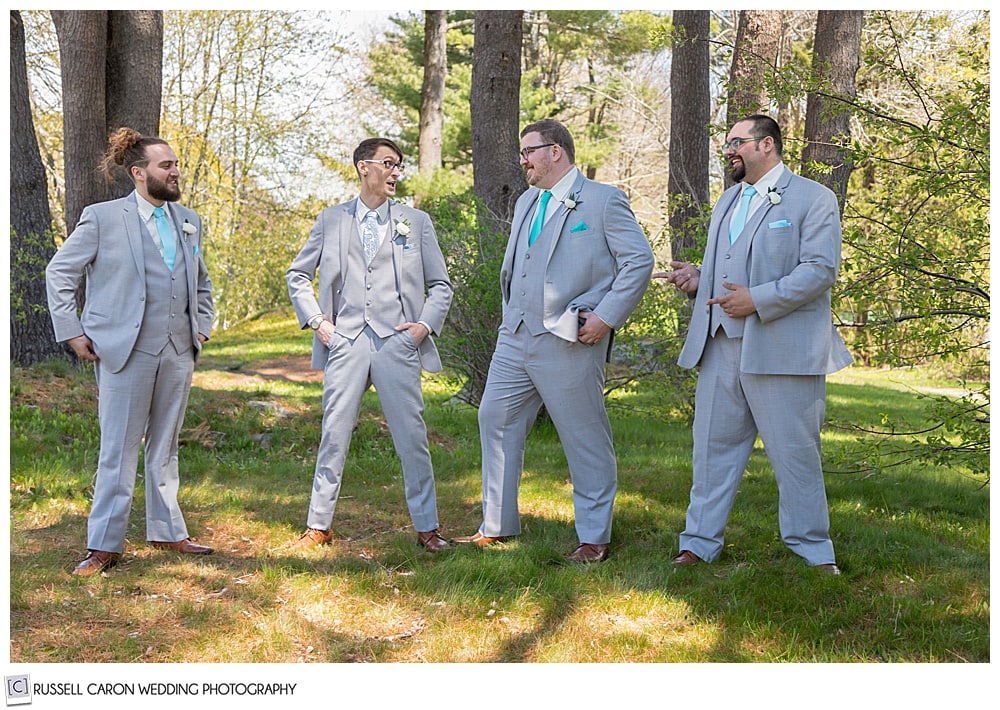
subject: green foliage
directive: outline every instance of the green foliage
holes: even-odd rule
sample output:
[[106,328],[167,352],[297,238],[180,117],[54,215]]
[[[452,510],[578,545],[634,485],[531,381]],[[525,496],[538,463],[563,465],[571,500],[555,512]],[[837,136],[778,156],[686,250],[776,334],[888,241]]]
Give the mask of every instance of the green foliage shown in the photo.
[[[867,14],[862,68],[859,73],[859,98],[854,110],[861,127],[853,144],[855,170],[844,215],[844,255],[841,280],[833,303],[851,349],[868,365],[934,363],[955,373],[967,395],[960,398],[935,398],[932,409],[938,420],[930,432],[906,434],[898,430],[884,442],[891,449],[908,449],[937,462],[952,458],[975,474],[988,473],[989,435],[989,293],[990,95],[988,42],[966,42],[968,36],[988,36],[988,19],[977,12],[948,24],[932,14],[875,12]],[[947,444],[934,432],[948,432]]]
[[[976,35],[983,31],[976,23],[943,28],[921,14],[871,13],[866,24],[866,52],[858,83],[866,89],[855,110],[863,127],[854,145],[856,169],[845,214],[844,276],[836,307],[846,322],[859,326],[866,340],[856,343],[867,363],[897,365],[941,358],[963,362],[971,375],[984,375],[989,307],[989,44],[964,42],[965,32]],[[964,49],[941,57],[942,63],[927,65],[925,52],[938,52],[953,42]],[[924,36],[901,53],[900,36]],[[905,84],[911,94],[905,97],[894,93]]]
[[[55,230],[50,229],[40,234],[29,234],[19,239],[13,226],[10,226],[9,234],[10,242],[10,285],[9,291],[11,319],[15,322],[25,324],[31,314],[48,314],[48,309],[44,303],[30,303],[25,302],[26,286],[37,282],[40,276],[44,280],[44,272],[49,259],[54,252]],[[20,248],[13,248],[16,243]]]
[[445,254],[455,293],[444,331],[437,342],[446,367],[461,380],[460,399],[477,406],[484,390],[501,315],[500,270],[508,235],[484,232],[477,223],[476,199],[470,187],[465,193],[444,196],[421,204],[434,219],[441,249]]

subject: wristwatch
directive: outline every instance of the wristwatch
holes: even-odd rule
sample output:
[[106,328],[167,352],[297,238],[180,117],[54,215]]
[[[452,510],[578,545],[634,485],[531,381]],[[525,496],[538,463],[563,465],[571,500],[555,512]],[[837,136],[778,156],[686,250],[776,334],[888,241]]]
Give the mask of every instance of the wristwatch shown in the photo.
[[308,324],[314,331],[319,329],[325,319],[323,315],[318,315],[311,318],[308,322]]

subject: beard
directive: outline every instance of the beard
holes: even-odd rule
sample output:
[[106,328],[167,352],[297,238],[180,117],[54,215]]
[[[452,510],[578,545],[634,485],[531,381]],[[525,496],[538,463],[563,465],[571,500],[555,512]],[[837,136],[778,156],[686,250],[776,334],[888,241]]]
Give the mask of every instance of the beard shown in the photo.
[[178,184],[170,184],[164,181],[159,180],[151,175],[147,174],[146,186],[148,194],[153,198],[170,202],[174,202],[179,200],[181,196],[181,192]]
[[730,164],[730,175],[734,183],[739,183],[743,181],[746,176],[746,168],[742,159],[736,164]]

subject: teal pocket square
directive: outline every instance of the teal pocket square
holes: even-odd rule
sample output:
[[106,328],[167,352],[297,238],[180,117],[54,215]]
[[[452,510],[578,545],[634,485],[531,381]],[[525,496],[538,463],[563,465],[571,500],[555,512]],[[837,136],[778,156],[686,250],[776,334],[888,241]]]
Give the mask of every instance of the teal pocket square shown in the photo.
[[771,222],[768,225],[769,229],[788,228],[792,226],[792,223],[788,220],[781,220],[777,221]]
[[198,244],[194,244],[193,247],[193,255],[196,257],[199,251],[199,247]]
[[570,229],[571,233],[575,233],[585,231],[588,229],[588,225],[582,221]]

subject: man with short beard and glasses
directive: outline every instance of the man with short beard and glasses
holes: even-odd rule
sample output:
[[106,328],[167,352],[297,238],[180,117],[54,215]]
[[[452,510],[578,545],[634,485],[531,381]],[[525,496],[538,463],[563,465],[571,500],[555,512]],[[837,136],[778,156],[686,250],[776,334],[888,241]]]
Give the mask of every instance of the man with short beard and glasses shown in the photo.
[[[101,167],[110,181],[117,166],[126,169],[136,188],[129,196],[88,206],[46,269],[48,302],[56,340],[67,343],[80,358],[94,363],[98,387],[98,412],[101,434],[99,459],[88,526],[88,553],[73,574],[88,577],[116,564],[123,550],[136,477],[140,444],[145,441],[146,540],[154,547],[187,554],[210,554],[212,549],[191,541],[177,498],[179,485],[178,437],[185,414],[195,361],[210,333],[214,314],[211,284],[202,254],[202,221],[196,213],[176,203],[180,196],[178,158],[166,141],[123,127],[112,135]],[[76,291],[86,273],[86,300],[81,314],[77,316]]]
[[779,527],[786,546],[823,573],[839,574],[831,538],[821,459],[820,433],[825,413],[825,375],[847,366],[852,359],[831,320],[831,289],[840,269],[841,223],[835,193],[819,183],[793,174],[782,162],[782,139],[779,125],[767,115],[752,115],[734,124],[722,148],[736,185],[725,192],[714,207],[701,269],[680,261],[671,261],[672,271],[654,273],[653,278],[664,278],[694,299],[692,319],[678,363],[685,368],[699,367],[693,430],[693,482],[684,530],[674,565],[683,566],[716,560],[723,550],[725,526],[741,479],[758,434],[771,463],[779,490]]

